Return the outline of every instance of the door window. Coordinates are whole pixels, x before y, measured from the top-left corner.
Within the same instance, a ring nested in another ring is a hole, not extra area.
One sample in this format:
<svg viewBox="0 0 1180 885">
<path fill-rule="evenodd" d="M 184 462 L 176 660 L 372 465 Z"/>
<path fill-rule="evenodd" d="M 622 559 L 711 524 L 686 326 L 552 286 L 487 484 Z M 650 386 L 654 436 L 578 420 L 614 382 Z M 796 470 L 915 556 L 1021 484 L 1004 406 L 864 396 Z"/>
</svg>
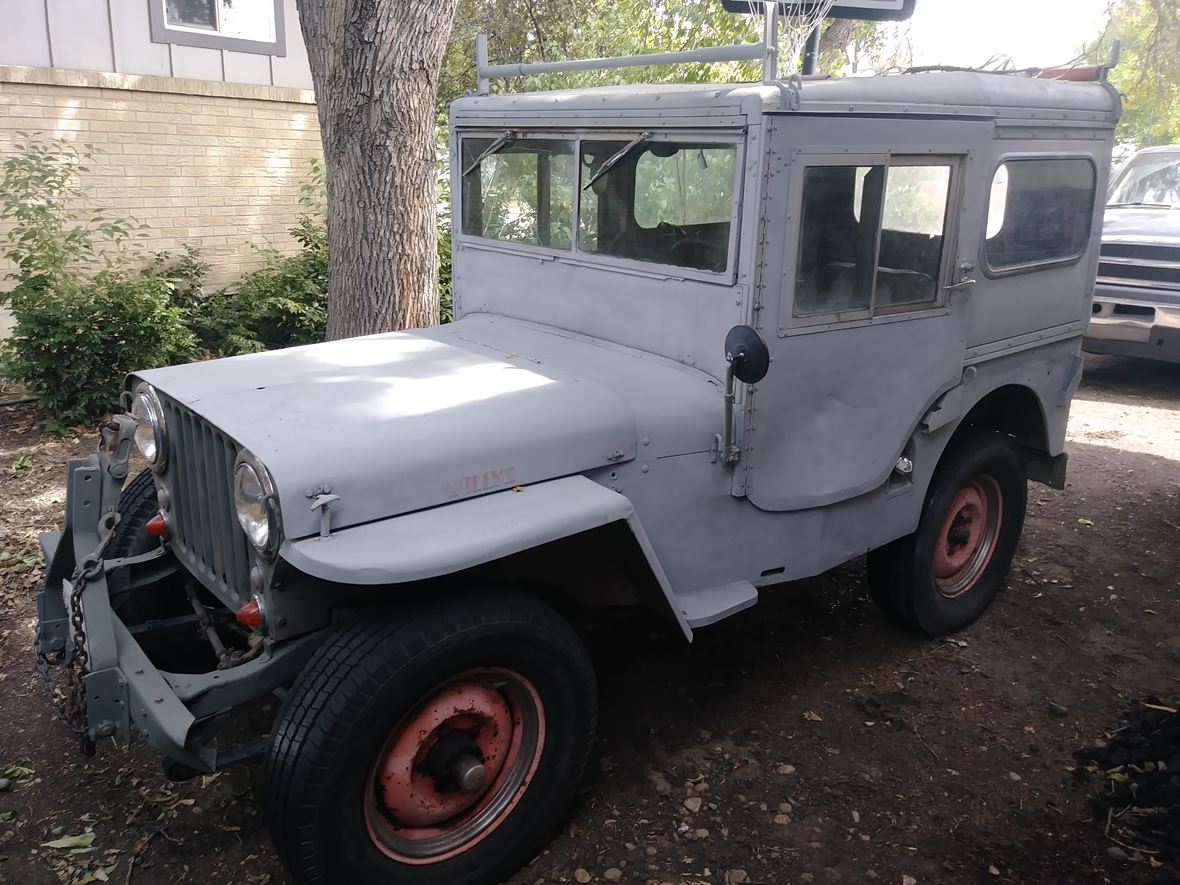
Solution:
<svg viewBox="0 0 1180 885">
<path fill-rule="evenodd" d="M 999 167 L 994 178 L 986 229 L 985 252 L 987 267 L 994 272 L 1009 272 L 1021 269 L 1074 261 L 1082 255 L 1090 237 L 1096 184 L 1096 169 L 1088 158 L 1011 159 Z"/>
<path fill-rule="evenodd" d="M 952 167 L 948 162 L 913 163 L 904 157 L 879 165 L 838 165 L 809 167 L 804 172 L 800 242 L 795 283 L 795 316 L 853 313 L 862 317 L 896 308 L 910 309 L 937 304 L 951 193 Z"/>
</svg>

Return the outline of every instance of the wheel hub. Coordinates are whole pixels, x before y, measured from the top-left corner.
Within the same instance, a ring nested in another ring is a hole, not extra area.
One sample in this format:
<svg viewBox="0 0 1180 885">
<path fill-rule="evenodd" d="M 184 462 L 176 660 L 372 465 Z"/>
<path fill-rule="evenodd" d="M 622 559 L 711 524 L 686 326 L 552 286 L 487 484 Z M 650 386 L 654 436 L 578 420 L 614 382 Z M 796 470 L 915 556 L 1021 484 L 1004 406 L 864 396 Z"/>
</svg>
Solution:
<svg viewBox="0 0 1180 885">
<path fill-rule="evenodd" d="M 545 741 L 545 716 L 540 697 L 530 682 L 515 672 L 496 667 L 464 672 L 433 691 L 398 722 L 372 766 L 371 788 L 365 798 L 365 825 L 378 848 L 401 863 L 433 864 L 467 850 L 497 828 L 518 802 L 538 768 Z"/>
<path fill-rule="evenodd" d="M 513 718 L 508 705 L 496 690 L 473 679 L 452 683 L 423 703 L 402 726 L 382 761 L 380 774 L 382 797 L 386 808 L 401 824 L 419 827 L 436 825 L 461 813 L 476 803 L 487 783 L 499 773 L 504 761 L 504 752 L 513 737 Z"/>
<path fill-rule="evenodd" d="M 966 592 L 974 586 L 990 561 L 998 539 L 1002 507 L 1000 489 L 994 478 L 989 475 L 979 475 L 967 482 L 956 494 L 947 511 L 935 546 L 933 568 L 935 582 L 941 594 L 948 597 L 954 597 Z"/>
</svg>

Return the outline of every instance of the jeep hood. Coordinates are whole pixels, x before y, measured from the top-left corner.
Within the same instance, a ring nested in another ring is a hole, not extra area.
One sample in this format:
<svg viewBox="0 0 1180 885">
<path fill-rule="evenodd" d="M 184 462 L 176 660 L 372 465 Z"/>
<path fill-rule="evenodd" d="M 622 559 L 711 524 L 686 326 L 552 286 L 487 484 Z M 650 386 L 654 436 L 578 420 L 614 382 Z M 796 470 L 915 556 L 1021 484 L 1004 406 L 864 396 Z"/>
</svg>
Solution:
<svg viewBox="0 0 1180 885">
<path fill-rule="evenodd" d="M 310 510 L 309 490 L 326 487 L 341 498 L 331 508 L 333 528 L 346 527 L 486 493 L 581 472 L 635 458 L 641 435 L 637 415 L 643 415 L 645 446 L 653 434 L 660 442 L 652 456 L 708 450 L 712 434 L 720 428 L 722 401 L 714 380 L 681 364 L 541 326 L 489 315 L 475 315 L 443 327 L 377 335 L 135 373 L 161 393 L 194 411 L 257 456 L 270 471 L 279 496 L 286 538 L 294 539 L 318 532 L 319 516 Z"/>
</svg>

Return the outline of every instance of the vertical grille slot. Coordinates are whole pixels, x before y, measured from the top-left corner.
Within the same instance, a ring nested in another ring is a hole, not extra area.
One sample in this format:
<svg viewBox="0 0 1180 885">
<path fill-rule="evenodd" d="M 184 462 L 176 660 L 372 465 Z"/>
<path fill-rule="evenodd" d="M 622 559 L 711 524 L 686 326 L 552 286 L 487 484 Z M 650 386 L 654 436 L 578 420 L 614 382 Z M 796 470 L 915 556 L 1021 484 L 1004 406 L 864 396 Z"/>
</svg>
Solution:
<svg viewBox="0 0 1180 885">
<path fill-rule="evenodd" d="M 233 468 L 239 449 L 235 443 L 195 413 L 166 397 L 162 397 L 170 440 L 169 464 L 159 479 L 171 493 L 172 547 L 178 558 L 202 583 L 226 602 L 243 600 L 249 597 L 249 559 L 246 540 L 237 523 L 233 500 Z"/>
</svg>

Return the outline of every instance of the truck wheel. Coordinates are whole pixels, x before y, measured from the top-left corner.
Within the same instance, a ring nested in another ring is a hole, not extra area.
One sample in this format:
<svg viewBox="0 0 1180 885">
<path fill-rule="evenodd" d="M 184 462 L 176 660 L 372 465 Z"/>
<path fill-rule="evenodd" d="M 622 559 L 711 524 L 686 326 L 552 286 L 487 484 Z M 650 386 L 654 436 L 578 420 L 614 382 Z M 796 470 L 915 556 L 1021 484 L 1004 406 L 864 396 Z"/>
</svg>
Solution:
<svg viewBox="0 0 1180 885">
<path fill-rule="evenodd" d="M 149 552 L 160 545 L 159 539 L 144 532 L 144 525 L 160 510 L 154 478 L 151 469 L 145 469 L 126 485 L 121 493 L 118 505 L 119 521 L 112 533 L 103 552 L 104 558 L 110 559 L 134 556 Z"/>
<path fill-rule="evenodd" d="M 418 885 L 468 885 L 498 882 L 533 857 L 570 803 L 592 744 L 596 715 L 596 682 L 585 647 L 567 623 L 540 601 L 524 595 L 501 593 L 460 598 L 410 615 L 366 621 L 341 630 L 322 647 L 300 675 L 281 708 L 265 757 L 266 809 L 272 840 L 298 883 L 414 883 Z"/>
<path fill-rule="evenodd" d="M 972 434 L 948 451 L 934 473 L 917 532 L 868 553 L 868 579 L 872 597 L 886 617 L 905 629 L 934 637 L 958 631 L 975 621 L 992 602 L 1008 571 L 1022 530 L 1026 503 L 1026 477 L 1021 459 L 1009 437 L 992 432 Z"/>
</svg>

